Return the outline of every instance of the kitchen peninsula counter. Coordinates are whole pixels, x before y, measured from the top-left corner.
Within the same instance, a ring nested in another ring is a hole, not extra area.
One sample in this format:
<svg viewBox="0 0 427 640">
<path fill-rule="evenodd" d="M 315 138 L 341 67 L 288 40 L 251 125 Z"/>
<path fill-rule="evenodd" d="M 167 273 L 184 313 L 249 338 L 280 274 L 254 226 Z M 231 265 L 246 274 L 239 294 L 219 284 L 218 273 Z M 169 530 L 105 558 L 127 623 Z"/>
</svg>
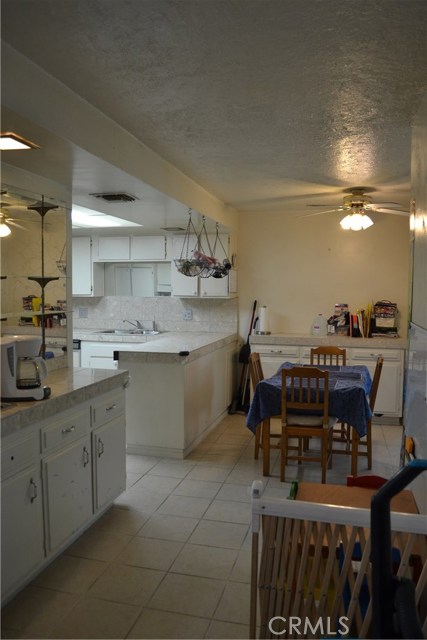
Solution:
<svg viewBox="0 0 427 640">
<path fill-rule="evenodd" d="M 120 386 L 126 386 L 128 379 L 127 371 L 110 370 L 81 369 L 65 367 L 50 372 L 45 382 L 51 389 L 51 396 L 45 400 L 35 401 L 21 401 L 2 403 L 1 416 L 1 434 L 2 438 L 37 423 L 41 422 L 63 411 L 74 407 L 86 401 L 91 400 Z"/>
<path fill-rule="evenodd" d="M 342 348 L 361 348 L 384 349 L 407 349 L 407 339 L 399 337 L 395 338 L 380 337 L 366 338 L 359 338 L 334 334 L 323 336 L 307 334 L 294 334 L 276 333 L 278 334 L 262 335 L 252 334 L 250 337 L 250 344 L 271 345 L 288 345 L 311 346 L 315 347 L 322 346 L 336 346 Z"/>
</svg>

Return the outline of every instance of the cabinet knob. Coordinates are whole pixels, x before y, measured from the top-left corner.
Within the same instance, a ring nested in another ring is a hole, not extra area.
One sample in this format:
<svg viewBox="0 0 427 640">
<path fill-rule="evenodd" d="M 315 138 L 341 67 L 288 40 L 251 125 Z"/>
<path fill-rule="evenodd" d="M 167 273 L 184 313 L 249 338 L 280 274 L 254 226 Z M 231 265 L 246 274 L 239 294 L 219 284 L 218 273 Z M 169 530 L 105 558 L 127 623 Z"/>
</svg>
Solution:
<svg viewBox="0 0 427 640">
<path fill-rule="evenodd" d="M 97 446 L 98 452 L 98 457 L 100 458 L 104 452 L 104 444 L 101 439 L 100 437 L 98 440 L 98 448 Z"/>
<path fill-rule="evenodd" d="M 88 463 L 89 465 L 90 459 L 89 453 L 86 447 L 85 445 L 83 448 L 83 466 L 86 467 Z"/>
<path fill-rule="evenodd" d="M 107 413 L 108 412 L 117 408 L 117 404 L 115 403 L 113 403 L 113 404 L 106 408 Z"/>
</svg>

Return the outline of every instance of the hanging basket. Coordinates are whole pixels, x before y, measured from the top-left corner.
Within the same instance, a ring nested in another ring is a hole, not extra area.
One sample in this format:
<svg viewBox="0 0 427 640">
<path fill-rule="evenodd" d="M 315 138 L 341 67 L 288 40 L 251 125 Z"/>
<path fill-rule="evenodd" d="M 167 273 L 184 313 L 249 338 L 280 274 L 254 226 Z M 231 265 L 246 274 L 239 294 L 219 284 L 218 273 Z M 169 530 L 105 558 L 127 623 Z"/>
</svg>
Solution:
<svg viewBox="0 0 427 640">
<path fill-rule="evenodd" d="M 202 278 L 214 277 L 217 278 L 222 278 L 228 275 L 231 265 L 219 236 L 217 222 L 216 229 L 216 235 L 213 248 L 211 247 L 205 224 L 205 217 L 203 217 L 202 227 L 199 233 L 196 232 L 191 217 L 191 209 L 189 209 L 189 220 L 184 238 L 183 245 L 180 258 L 173 260 L 178 271 L 184 275 L 190 277 L 198 276 Z M 225 257 L 222 262 L 215 255 L 218 245 L 221 247 Z M 190 251 L 190 236 L 195 233 L 197 239 L 195 248 Z M 207 252 L 204 251 L 204 243 L 207 248 Z"/>
</svg>

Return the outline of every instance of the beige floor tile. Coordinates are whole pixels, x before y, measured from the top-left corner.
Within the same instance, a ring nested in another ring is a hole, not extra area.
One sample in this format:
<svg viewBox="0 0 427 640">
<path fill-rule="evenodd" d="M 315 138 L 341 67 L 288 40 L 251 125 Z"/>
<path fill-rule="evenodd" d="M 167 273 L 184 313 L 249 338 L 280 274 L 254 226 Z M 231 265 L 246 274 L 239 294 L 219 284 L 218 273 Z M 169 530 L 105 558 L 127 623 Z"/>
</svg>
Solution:
<svg viewBox="0 0 427 640">
<path fill-rule="evenodd" d="M 80 536 L 81 537 L 64 552 L 68 555 L 110 562 L 114 560 L 117 556 L 130 541 L 132 539 L 130 535 L 117 534 L 113 531 L 99 530 L 95 530 L 91 528 Z"/>
<path fill-rule="evenodd" d="M 233 549 L 240 549 L 248 530 L 248 526 L 243 524 L 205 520 L 201 520 L 188 541 L 192 544 L 196 544 Z"/>
<path fill-rule="evenodd" d="M 127 472 L 126 475 L 126 489 L 128 489 L 132 487 L 142 476 L 141 472 Z"/>
<path fill-rule="evenodd" d="M 251 495 L 250 491 L 251 485 L 226 483 L 225 482 L 216 496 L 217 501 L 218 500 L 235 501 L 249 503 L 251 502 Z"/>
<path fill-rule="evenodd" d="M 117 563 L 166 571 L 168 570 L 182 548 L 183 544 L 179 542 L 139 537 L 133 538 L 124 550 L 119 555 L 116 559 Z"/>
<path fill-rule="evenodd" d="M 113 532 L 117 534 L 122 534 L 131 536 L 136 534 L 148 519 L 150 515 L 145 515 L 133 509 L 126 507 L 113 506 L 90 528 L 93 530 L 105 530 Z"/>
<path fill-rule="evenodd" d="M 239 454 L 232 455 L 213 453 L 208 452 L 203 456 L 202 461 L 203 461 L 210 465 L 222 466 L 227 467 L 230 471 L 234 466 L 238 460 L 240 456 Z"/>
<path fill-rule="evenodd" d="M 222 596 L 214 615 L 214 619 L 243 624 L 247 624 L 249 620 L 250 610 L 250 584 L 228 582 Z"/>
<path fill-rule="evenodd" d="M 64 639 L 75 639 L 79 638 L 90 639 L 94 638 L 103 639 L 118 639 L 125 638 L 141 612 L 141 607 L 107 601 L 87 596 L 83 596 L 67 616 L 59 623 L 54 626 L 51 637 Z"/>
<path fill-rule="evenodd" d="M 224 482 L 231 471 L 221 466 L 219 467 L 209 466 L 205 463 L 196 465 L 192 471 L 187 475 L 186 479 L 191 480 L 199 480 L 217 482 Z"/>
<path fill-rule="evenodd" d="M 132 486 L 130 489 L 120 495 L 114 502 L 115 505 L 119 507 L 124 507 L 131 508 L 146 514 L 150 514 L 157 510 L 160 505 L 167 499 L 169 493 L 154 493 L 148 492 L 142 489 L 136 489 Z"/>
<path fill-rule="evenodd" d="M 27 636 L 36 638 L 49 637 L 52 627 L 62 619 L 72 608 L 77 602 L 80 596 L 76 594 L 67 593 L 33 586 L 29 586 L 19 593 L 13 601 L 2 609 L 2 627 L 18 634 L 23 634 Z M 3 638 L 19 636 L 1 633 Z"/>
<path fill-rule="evenodd" d="M 166 476 L 174 478 L 184 478 L 194 467 L 195 463 L 191 461 L 179 460 L 181 461 L 166 460 L 162 460 L 151 468 L 148 475 Z"/>
<path fill-rule="evenodd" d="M 251 577 L 251 547 L 244 548 L 242 547 L 238 554 L 237 559 L 232 569 L 230 576 L 231 581 L 239 582 L 250 583 Z"/>
<path fill-rule="evenodd" d="M 203 517 L 205 519 L 221 521 L 231 523 L 249 524 L 251 520 L 251 507 L 250 503 L 220 500 L 215 499 L 208 508 Z"/>
<path fill-rule="evenodd" d="M 245 639 L 249 638 L 249 625 L 226 622 L 213 620 L 210 625 L 207 633 L 205 636 L 206 639 L 222 639 L 226 640 L 235 639 Z"/>
<path fill-rule="evenodd" d="M 180 482 L 173 492 L 173 495 L 178 495 L 205 498 L 214 498 L 220 489 L 222 483 L 199 480 L 191 480 L 186 478 Z"/>
<path fill-rule="evenodd" d="M 132 454 L 126 454 L 126 466 L 127 472 L 143 474 L 148 472 L 152 468 L 162 459 L 159 458 L 148 456 Z"/>
<path fill-rule="evenodd" d="M 180 478 L 169 477 L 167 476 L 163 477 L 159 475 L 144 475 L 133 487 L 134 490 L 142 489 L 147 492 L 167 494 L 171 493 L 180 483 Z"/>
<path fill-rule="evenodd" d="M 151 608 L 208 618 L 212 617 L 223 592 L 225 583 L 223 581 L 202 577 L 196 577 L 178 574 L 171 573 L 167 574 L 149 603 L 149 607 Z"/>
<path fill-rule="evenodd" d="M 157 511 L 158 514 L 164 514 L 180 516 L 184 514 L 189 517 L 201 518 L 211 503 L 212 499 L 173 495 L 168 497 Z"/>
<path fill-rule="evenodd" d="M 31 585 L 62 591 L 82 594 L 86 592 L 93 583 L 105 570 L 107 566 L 106 562 L 77 557 L 70 556 L 63 554 L 55 560 L 35 578 Z"/>
<path fill-rule="evenodd" d="M 192 575 L 202 576 L 226 580 L 230 575 L 238 554 L 237 550 L 221 548 L 209 546 L 186 544 L 174 562 L 170 569 L 171 572 Z"/>
<path fill-rule="evenodd" d="M 143 526 L 138 533 L 139 536 L 168 540 L 186 542 L 197 525 L 200 519 L 168 515 L 161 515 L 153 514 L 147 522 Z"/>
<path fill-rule="evenodd" d="M 101 577 L 93 584 L 88 593 L 90 596 L 113 601 L 143 606 L 146 605 L 166 573 L 159 571 L 115 563 L 110 565 Z"/>
<path fill-rule="evenodd" d="M 209 620 L 204 618 L 148 609 L 145 609 L 127 637 L 131 639 L 165 639 L 169 638 L 184 639 L 199 639 L 204 638 L 209 624 Z"/>
</svg>

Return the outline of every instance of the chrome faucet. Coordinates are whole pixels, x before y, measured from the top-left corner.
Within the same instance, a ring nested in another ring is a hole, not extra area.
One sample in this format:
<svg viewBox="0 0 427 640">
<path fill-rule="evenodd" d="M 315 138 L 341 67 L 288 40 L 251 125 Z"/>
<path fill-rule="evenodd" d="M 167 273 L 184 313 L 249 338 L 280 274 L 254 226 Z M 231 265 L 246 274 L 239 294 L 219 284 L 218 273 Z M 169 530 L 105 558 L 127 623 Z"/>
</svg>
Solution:
<svg viewBox="0 0 427 640">
<path fill-rule="evenodd" d="M 140 330 L 143 330 L 143 325 L 137 320 L 134 322 L 132 322 L 128 320 L 123 320 L 123 323 L 128 323 Z"/>
</svg>

